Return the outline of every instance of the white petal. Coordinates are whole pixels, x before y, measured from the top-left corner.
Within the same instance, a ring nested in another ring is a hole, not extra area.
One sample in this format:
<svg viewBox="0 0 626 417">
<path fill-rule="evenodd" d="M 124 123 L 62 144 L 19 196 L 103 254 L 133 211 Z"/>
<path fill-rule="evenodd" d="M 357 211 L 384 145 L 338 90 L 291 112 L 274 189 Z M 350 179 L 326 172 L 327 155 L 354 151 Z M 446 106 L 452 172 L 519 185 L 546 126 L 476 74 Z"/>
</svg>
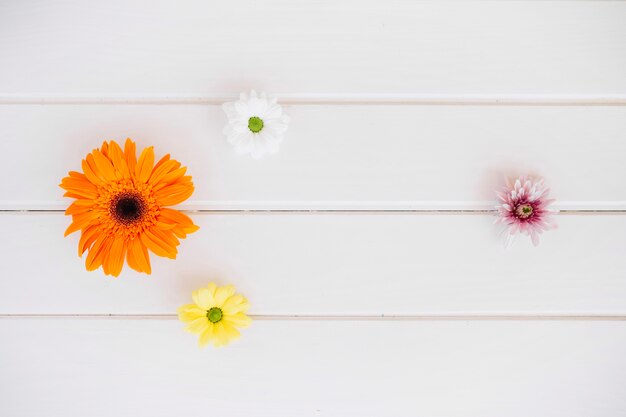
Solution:
<svg viewBox="0 0 626 417">
<path fill-rule="evenodd" d="M 265 128 L 261 133 L 261 139 L 263 142 L 265 148 L 268 153 L 274 153 L 278 152 L 279 148 L 279 143 L 281 142 L 282 138 L 274 136 L 265 131 Z"/>
<path fill-rule="evenodd" d="M 251 131 L 249 134 L 242 134 L 242 135 L 241 139 L 236 148 L 238 152 L 238 153 L 243 154 L 248 153 L 252 151 L 254 147 L 254 140 L 255 140 L 254 136 Z"/>
<path fill-rule="evenodd" d="M 269 120 L 272 119 L 280 119 L 283 113 L 282 110 L 281 106 L 280 106 L 276 104 L 270 104 L 266 109 L 264 114 L 265 118 Z"/>
<path fill-rule="evenodd" d="M 540 242 L 539 238 L 539 234 L 536 232 L 532 232 L 531 234 L 530 232 L 532 242 L 534 246 L 538 246 Z"/>
</svg>

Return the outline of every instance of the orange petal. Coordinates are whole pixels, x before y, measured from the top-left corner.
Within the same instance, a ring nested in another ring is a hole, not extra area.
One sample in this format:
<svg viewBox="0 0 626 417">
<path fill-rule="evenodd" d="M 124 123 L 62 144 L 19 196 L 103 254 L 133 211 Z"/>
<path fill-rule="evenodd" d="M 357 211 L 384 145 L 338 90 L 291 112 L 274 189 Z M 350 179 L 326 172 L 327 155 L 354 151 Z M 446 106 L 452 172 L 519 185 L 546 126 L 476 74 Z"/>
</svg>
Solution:
<svg viewBox="0 0 626 417">
<path fill-rule="evenodd" d="M 97 225 L 93 225 L 86 228 L 82 231 L 78 246 L 78 250 L 79 256 L 82 256 L 87 249 L 90 248 L 97 239 L 99 237 L 100 229 Z"/>
<path fill-rule="evenodd" d="M 157 220 L 155 224 L 157 228 L 158 228 L 162 230 L 171 230 L 175 228 L 176 226 L 176 224 L 166 223 L 161 222 Z"/>
<path fill-rule="evenodd" d="M 109 147 L 107 142 L 105 139 L 102 144 L 100 150 L 101 153 L 107 158 L 109 158 Z"/>
<path fill-rule="evenodd" d="M 88 179 L 85 174 L 75 171 L 69 171 L 68 175 L 73 178 L 81 179 L 87 181 L 88 181 Z"/>
<path fill-rule="evenodd" d="M 120 274 L 122 269 L 125 257 L 126 251 L 126 243 L 125 239 L 121 238 L 115 238 L 111 247 L 111 249 L 105 261 L 108 265 L 108 267 L 110 274 L 116 277 Z"/>
<path fill-rule="evenodd" d="M 86 156 L 85 160 L 91 171 L 98 177 L 101 182 L 108 182 L 109 180 L 99 169 L 95 161 L 95 159 L 92 152 Z M 95 149 L 94 152 L 96 151 Z"/>
<path fill-rule="evenodd" d="M 169 206 L 178 204 L 184 201 L 192 195 L 194 191 L 194 188 L 192 184 L 187 184 L 183 185 L 177 185 L 169 186 L 155 193 L 155 196 L 160 206 Z"/>
<path fill-rule="evenodd" d="M 134 142 L 129 138 L 127 138 L 125 143 L 124 150 L 124 156 L 126 160 L 126 163 L 130 172 L 134 174 L 137 163 L 136 156 L 136 147 Z"/>
<path fill-rule="evenodd" d="M 73 194 L 79 196 L 73 198 L 83 198 L 93 200 L 97 198 L 98 194 L 97 190 L 86 187 L 81 187 L 74 184 L 60 183 L 60 187 Z"/>
<path fill-rule="evenodd" d="M 70 225 L 66 230 L 64 235 L 65 237 L 74 232 L 86 228 L 94 219 L 94 215 L 90 212 L 82 214 L 77 214 L 72 217 L 73 221 Z"/>
<path fill-rule="evenodd" d="M 177 237 L 182 238 L 186 238 L 187 234 L 189 234 L 199 230 L 199 226 L 193 225 L 184 226 L 182 225 L 177 225 L 172 231 Z"/>
<path fill-rule="evenodd" d="M 179 186 L 193 186 L 192 177 L 190 176 L 184 176 L 169 184 L 168 183 L 168 187 Z"/>
<path fill-rule="evenodd" d="M 188 234 L 193 233 L 200 229 L 200 227 L 194 224 L 195 225 L 183 226 L 184 231 Z"/>
<path fill-rule="evenodd" d="M 73 202 L 65 211 L 65 215 L 83 214 L 92 210 L 93 208 L 93 200 L 80 199 Z"/>
<path fill-rule="evenodd" d="M 155 242 L 161 247 L 168 250 L 175 256 L 177 252 L 177 247 L 181 242 L 174 236 L 172 232 L 168 231 L 162 231 L 155 227 L 154 227 L 145 231 L 149 234 L 148 237 Z"/>
<path fill-rule="evenodd" d="M 139 272 L 151 273 L 151 268 L 150 264 L 149 257 L 147 250 L 138 237 L 128 242 L 128 256 L 132 256 L 136 265 L 136 268 L 132 266 L 129 261 L 129 265 Z"/>
<path fill-rule="evenodd" d="M 65 193 L 64 194 L 65 197 L 80 198 L 78 199 L 82 198 L 91 200 L 95 200 L 98 196 L 99 195 L 95 192 L 83 189 L 71 189 L 71 191 L 69 190 Z"/>
<path fill-rule="evenodd" d="M 146 183 L 148 180 L 152 171 L 154 163 L 154 154 L 153 147 L 148 147 L 143 150 L 138 161 L 135 171 L 136 178 L 142 183 Z"/>
<path fill-rule="evenodd" d="M 161 208 L 160 211 L 159 216 L 156 220 L 163 222 L 175 223 L 183 225 L 193 225 L 192 219 L 180 211 L 167 208 Z"/>
<path fill-rule="evenodd" d="M 156 163 L 153 170 L 155 170 L 161 166 L 164 163 L 170 160 L 170 154 L 166 154 Z"/>
<path fill-rule="evenodd" d="M 183 239 L 187 237 L 187 234 L 181 226 L 176 226 L 176 227 L 172 229 L 172 231 L 176 237 L 177 236 L 179 239 Z"/>
<path fill-rule="evenodd" d="M 141 241 L 146 247 L 159 256 L 175 259 L 177 253 L 176 249 L 171 247 L 164 242 L 160 240 L 153 234 L 148 231 L 143 232 L 145 233 L 140 234 Z"/>
<path fill-rule="evenodd" d="M 92 168 L 88 161 L 84 158 L 82 161 L 82 168 L 85 175 L 90 182 L 96 185 L 102 184 L 103 182 L 98 176 Z M 91 156 L 89 155 L 86 157 L 88 158 Z"/>
<path fill-rule="evenodd" d="M 122 178 L 116 174 L 115 170 L 111 161 L 98 150 L 93 150 L 92 154 L 100 177 L 107 181 L 114 181 Z"/>
<path fill-rule="evenodd" d="M 96 241 L 92 247 L 89 251 L 86 261 L 86 266 L 87 270 L 92 271 L 96 269 L 102 265 L 105 257 L 109 250 L 113 240 L 110 236 L 101 235 Z"/>
<path fill-rule="evenodd" d="M 153 191 L 157 191 L 162 188 L 177 181 L 179 179 L 183 177 L 186 172 L 187 168 L 186 167 L 182 167 L 170 172 L 163 177 L 159 182 L 153 185 Z"/>
<path fill-rule="evenodd" d="M 89 191 L 97 196 L 97 188 L 94 184 L 87 180 L 69 177 L 64 177 L 60 185 L 63 189 L 70 190 L 82 190 Z"/>
<path fill-rule="evenodd" d="M 83 207 L 93 207 L 95 203 L 94 202 L 93 200 L 89 199 L 79 199 L 75 201 L 72 204 Z"/>
<path fill-rule="evenodd" d="M 145 262 L 144 270 L 147 274 L 151 274 L 151 266 L 149 253 L 147 247 L 140 242 L 140 240 L 137 240 L 137 245 L 141 250 L 142 255 L 143 253 L 143 258 Z M 137 259 L 141 262 L 140 258 Z"/>
<path fill-rule="evenodd" d="M 88 201 L 93 201 L 93 198 L 89 197 L 84 197 L 86 196 L 82 195 L 69 191 L 68 191 L 63 194 L 63 198 L 64 197 L 79 199 L 85 199 Z"/>
<path fill-rule="evenodd" d="M 109 157 L 116 171 L 124 178 L 130 178 L 130 173 L 127 166 L 122 149 L 120 147 L 115 141 L 110 141 L 109 150 Z"/>
<path fill-rule="evenodd" d="M 149 229 L 150 234 L 151 233 L 163 242 L 169 246 L 175 248 L 180 245 L 180 241 L 175 237 L 171 231 L 167 230 L 163 230 L 156 227 L 153 227 Z"/>
<path fill-rule="evenodd" d="M 134 256 L 131 248 L 132 240 L 128 242 L 125 255 L 126 257 L 126 261 L 129 267 L 139 272 L 142 272 L 141 268 L 138 264 Z"/>
<path fill-rule="evenodd" d="M 169 172 L 176 169 L 181 164 L 176 161 L 167 161 L 160 166 L 154 168 L 149 179 L 149 184 L 156 184 Z"/>
</svg>

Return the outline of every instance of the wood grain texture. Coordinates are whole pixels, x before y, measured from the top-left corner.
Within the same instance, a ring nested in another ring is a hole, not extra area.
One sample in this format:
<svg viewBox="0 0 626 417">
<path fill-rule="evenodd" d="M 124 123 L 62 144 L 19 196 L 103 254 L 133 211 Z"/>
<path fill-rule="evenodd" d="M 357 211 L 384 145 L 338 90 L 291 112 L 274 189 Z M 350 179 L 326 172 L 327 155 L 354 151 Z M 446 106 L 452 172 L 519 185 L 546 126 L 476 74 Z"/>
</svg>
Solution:
<svg viewBox="0 0 626 417">
<path fill-rule="evenodd" d="M 5 173 L 0 188 L 0 207 L 13 209 L 42 208 L 64 209 L 69 203 L 57 185 L 70 169 L 80 169 L 80 160 L 105 139 L 135 138 L 140 146 L 154 145 L 158 156 L 168 152 L 188 166 L 197 190 L 188 203 L 194 208 L 276 208 L 280 209 L 353 208 L 394 209 L 427 207 L 436 208 L 490 208 L 495 202 L 494 190 L 502 185 L 504 176 L 528 173 L 545 176 L 562 207 L 611 208 L 626 209 L 626 165 L 622 162 L 626 151 L 626 107 L 505 107 L 359 106 L 287 106 L 293 122 L 279 154 L 257 161 L 236 155 L 221 133 L 225 118 L 220 106 L 55 106 L 18 105 L 0 107 L 0 165 Z"/>
<path fill-rule="evenodd" d="M 105 4 L 79 1 L 48 2 L 37 0 L 3 2 L 0 6 L 0 55 L 5 58 L 0 68 L 0 92 L 5 94 L 102 95 L 195 95 L 232 93 L 255 86 L 278 93 L 332 93 L 515 94 L 625 94 L 626 5 L 622 2 L 581 2 L 401 1 L 352 0 L 308 2 L 304 4 L 287 0 L 208 2 L 201 0 L 178 1 L 112 0 Z"/>
<path fill-rule="evenodd" d="M 533 247 L 528 239 L 521 239 L 508 249 L 503 249 L 498 230 L 490 216 L 462 215 L 359 215 L 319 214 L 198 215 L 193 218 L 202 229 L 181 244 L 177 261 L 153 257 L 153 276 L 140 275 L 127 268 L 120 278 L 105 277 L 101 272 L 85 272 L 84 261 L 76 255 L 78 236 L 62 239 L 70 219 L 58 214 L 0 215 L 0 227 L 4 234 L 0 248 L 4 260 L 0 265 L 0 313 L 174 313 L 178 306 L 188 302 L 191 291 L 212 281 L 234 284 L 250 299 L 256 314 L 541 314 L 626 314 L 626 258 L 622 255 L 626 242 L 626 216 L 559 216 L 560 230 L 545 234 L 540 248 Z"/>
<path fill-rule="evenodd" d="M 43 413 L 54 416 L 129 417 L 141 416 L 162 417 L 203 414 L 226 416 L 397 416 L 486 417 L 544 415 L 559 417 L 613 417 L 626 414 L 626 399 L 622 393 L 626 380 L 626 364 L 622 358 L 626 345 L 626 323 L 574 322 L 455 322 L 421 323 L 307 322 L 254 322 L 241 339 L 225 349 L 198 350 L 193 336 L 184 332 L 177 321 L 25 320 L 0 320 L 0 368 L 0 414 L 15 417 L 37 417 Z"/>
</svg>

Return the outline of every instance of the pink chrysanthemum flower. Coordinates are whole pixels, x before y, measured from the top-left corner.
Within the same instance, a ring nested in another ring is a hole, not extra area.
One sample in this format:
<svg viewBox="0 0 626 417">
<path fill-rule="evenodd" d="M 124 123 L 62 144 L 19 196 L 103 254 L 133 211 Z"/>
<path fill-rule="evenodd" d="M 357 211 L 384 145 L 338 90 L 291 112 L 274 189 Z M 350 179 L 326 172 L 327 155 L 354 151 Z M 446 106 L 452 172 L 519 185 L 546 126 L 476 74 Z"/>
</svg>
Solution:
<svg viewBox="0 0 626 417">
<path fill-rule="evenodd" d="M 505 243 L 507 247 L 518 233 L 529 235 L 535 246 L 539 244 L 539 235 L 545 231 L 557 227 L 550 215 L 555 212 L 548 207 L 555 200 L 547 198 L 549 188 L 545 187 L 542 179 L 535 179 L 529 176 L 520 176 L 512 185 L 509 179 L 502 192 L 496 192 L 502 203 L 496 207 L 499 218 L 496 222 L 507 225 L 507 234 Z"/>
</svg>

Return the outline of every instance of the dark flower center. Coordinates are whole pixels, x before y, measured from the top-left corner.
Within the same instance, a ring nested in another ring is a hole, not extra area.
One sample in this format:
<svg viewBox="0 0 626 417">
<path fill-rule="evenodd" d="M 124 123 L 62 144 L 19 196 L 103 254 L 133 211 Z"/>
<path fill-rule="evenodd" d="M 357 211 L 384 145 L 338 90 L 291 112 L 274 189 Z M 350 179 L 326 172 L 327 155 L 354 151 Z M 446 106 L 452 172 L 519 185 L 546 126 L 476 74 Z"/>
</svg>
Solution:
<svg viewBox="0 0 626 417">
<path fill-rule="evenodd" d="M 206 315 L 208 319 L 211 323 L 216 323 L 222 320 L 223 314 L 222 310 L 217 307 L 213 307 L 208 310 Z"/>
<path fill-rule="evenodd" d="M 124 193 L 119 195 L 113 199 L 110 209 L 111 214 L 120 224 L 129 225 L 141 219 L 146 211 L 146 205 L 144 200 L 140 195 L 128 193 Z"/>
<path fill-rule="evenodd" d="M 532 205 L 528 204 L 521 204 L 516 208 L 515 212 L 517 217 L 522 219 L 526 219 L 532 216 L 534 211 Z"/>
</svg>

